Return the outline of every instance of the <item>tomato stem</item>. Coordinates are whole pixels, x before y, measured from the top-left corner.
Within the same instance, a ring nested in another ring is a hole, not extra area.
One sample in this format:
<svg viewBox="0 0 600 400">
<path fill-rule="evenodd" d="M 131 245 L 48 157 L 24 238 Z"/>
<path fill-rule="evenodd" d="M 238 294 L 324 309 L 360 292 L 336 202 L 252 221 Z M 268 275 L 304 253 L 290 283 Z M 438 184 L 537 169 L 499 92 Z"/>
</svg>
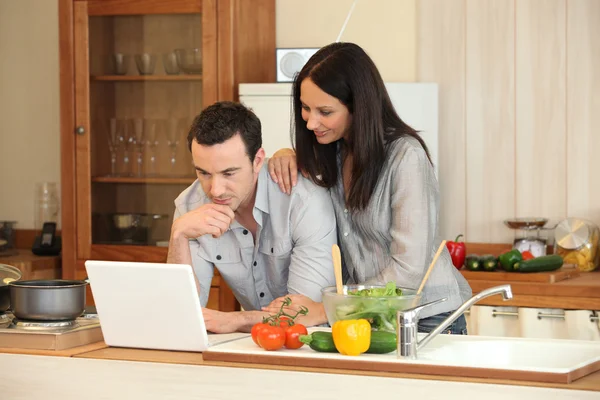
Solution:
<svg viewBox="0 0 600 400">
<path fill-rule="evenodd" d="M 300 310 L 299 310 L 293 315 L 289 314 L 284 311 L 284 307 L 290 306 L 292 302 L 289 297 L 285 297 L 277 314 L 267 317 L 263 318 L 263 322 L 271 325 L 275 325 L 279 326 L 281 322 L 281 317 L 285 317 L 290 320 L 286 320 L 289 326 L 295 325 L 295 319 L 300 315 L 306 315 L 309 309 L 304 306 L 300 306 Z"/>
</svg>

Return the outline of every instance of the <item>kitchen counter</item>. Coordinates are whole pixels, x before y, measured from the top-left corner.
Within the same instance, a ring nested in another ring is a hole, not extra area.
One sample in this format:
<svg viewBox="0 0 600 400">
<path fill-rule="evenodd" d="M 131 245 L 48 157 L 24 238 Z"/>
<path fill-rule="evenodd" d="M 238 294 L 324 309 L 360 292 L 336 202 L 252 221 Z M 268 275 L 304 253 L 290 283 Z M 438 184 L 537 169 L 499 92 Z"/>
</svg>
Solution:
<svg viewBox="0 0 600 400">
<path fill-rule="evenodd" d="M 150 350 L 106 347 L 98 350 L 86 352 L 80 352 L 73 357 L 78 358 L 145 362 L 226 367 L 288 371 L 295 371 L 319 373 L 394 378 L 419 379 L 454 382 L 465 382 L 520 386 L 554 388 L 563 389 L 600 391 L 600 371 L 577 380 L 570 384 L 532 382 L 495 379 L 468 378 L 456 376 L 423 375 L 378 371 L 374 372 L 368 371 L 356 371 L 328 368 L 290 367 L 275 365 L 238 363 L 213 361 L 204 361 L 201 353 Z"/>
<path fill-rule="evenodd" d="M 514 296 L 512 300 L 505 301 L 499 296 L 493 296 L 482 300 L 476 305 L 511 306 L 541 308 L 575 309 L 590 310 L 600 310 L 600 271 L 583 272 L 577 277 L 554 283 L 518 282 L 508 281 L 504 282 L 483 280 L 468 280 L 474 294 L 488 288 L 506 283 L 511 285 Z"/>
<path fill-rule="evenodd" d="M 54 279 L 61 278 L 61 256 L 40 256 L 34 255 L 30 249 L 16 249 L 16 254 L 8 255 L 4 255 L 0 254 L 0 263 L 10 265 L 19 269 L 23 275 L 21 280 L 46 279 Z"/>
<path fill-rule="evenodd" d="M 50 394 L 52 398 L 79 399 L 84 396 L 87 400 L 113 398 L 176 399 L 196 398 L 209 399 L 253 399 L 280 398 L 285 391 L 285 399 L 316 399 L 371 398 L 375 392 L 378 396 L 399 395 L 422 399 L 463 399 L 483 398 L 487 400 L 524 399 L 528 400 L 597 399 L 600 388 L 600 373 L 583 378 L 569 385 L 557 385 L 537 384 L 525 387 L 522 383 L 419 375 L 394 374 L 381 372 L 373 373 L 327 369 L 290 367 L 286 368 L 267 365 L 204 362 L 200 353 L 175 352 L 109 348 L 76 355 L 70 358 L 6 354 L 0 354 L 0 366 L 11 366 L 3 369 L 3 382 L 11 382 L 0 386 L 4 398 L 47 399 Z"/>
</svg>

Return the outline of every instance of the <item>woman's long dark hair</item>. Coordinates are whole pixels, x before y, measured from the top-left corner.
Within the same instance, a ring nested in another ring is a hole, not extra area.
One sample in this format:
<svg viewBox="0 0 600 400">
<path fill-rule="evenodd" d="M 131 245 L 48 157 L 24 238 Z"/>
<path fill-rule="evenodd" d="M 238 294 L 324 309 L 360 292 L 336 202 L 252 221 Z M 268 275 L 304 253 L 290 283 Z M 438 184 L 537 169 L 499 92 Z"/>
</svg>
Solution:
<svg viewBox="0 0 600 400">
<path fill-rule="evenodd" d="M 387 144 L 401 137 L 410 136 L 417 139 L 429 155 L 426 145 L 416 131 L 401 120 L 394 108 L 379 72 L 374 63 L 361 47 L 352 43 L 334 43 L 322 48 L 311 57 L 296 77 L 293 86 L 293 106 L 295 130 L 295 145 L 298 167 L 307 172 L 315 183 L 326 188 L 332 188 L 339 178 L 336 159 L 337 147 L 336 142 L 325 145 L 319 144 L 313 132 L 308 129 L 302 117 L 301 84 L 306 78 L 310 78 L 321 90 L 336 98 L 347 107 L 352 118 L 348 139 L 345 144 L 349 152 L 353 155 L 352 176 L 347 203 L 347 207 L 353 210 L 361 210 L 367 206 L 376 186 L 385 159 Z"/>
</svg>

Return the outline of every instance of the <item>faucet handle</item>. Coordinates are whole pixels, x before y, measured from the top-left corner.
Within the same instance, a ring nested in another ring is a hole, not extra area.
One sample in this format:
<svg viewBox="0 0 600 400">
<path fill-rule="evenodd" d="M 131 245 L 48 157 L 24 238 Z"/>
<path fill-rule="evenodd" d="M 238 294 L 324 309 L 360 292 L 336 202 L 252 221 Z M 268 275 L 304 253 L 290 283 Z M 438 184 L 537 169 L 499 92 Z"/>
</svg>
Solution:
<svg viewBox="0 0 600 400">
<path fill-rule="evenodd" d="M 410 309 L 399 311 L 397 313 L 397 321 L 399 326 L 402 320 L 404 325 L 411 323 L 416 323 L 418 320 L 418 316 L 421 311 L 425 308 L 431 306 L 447 301 L 448 298 L 443 298 L 427 303 L 426 303 Z"/>
</svg>

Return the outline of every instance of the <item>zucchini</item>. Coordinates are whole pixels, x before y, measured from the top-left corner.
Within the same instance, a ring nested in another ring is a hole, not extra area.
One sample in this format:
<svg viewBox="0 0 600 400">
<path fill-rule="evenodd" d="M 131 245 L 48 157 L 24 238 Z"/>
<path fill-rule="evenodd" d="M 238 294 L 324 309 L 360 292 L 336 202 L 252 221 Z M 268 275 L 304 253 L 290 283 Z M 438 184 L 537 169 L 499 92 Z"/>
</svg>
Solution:
<svg viewBox="0 0 600 400">
<path fill-rule="evenodd" d="M 308 345 L 312 349 L 319 352 L 338 352 L 338 351 L 334 344 L 333 337 L 331 332 L 318 331 L 312 333 L 308 335 L 300 335 L 298 338 L 299 341 Z"/>
<path fill-rule="evenodd" d="M 482 265 L 482 266 L 485 271 L 495 271 L 498 265 L 498 260 L 495 256 L 488 254 L 484 255 L 479 259 Z"/>
<path fill-rule="evenodd" d="M 547 256 L 542 256 L 532 259 L 524 261 L 520 261 L 514 264 L 514 272 L 539 272 L 554 271 L 559 269 L 563 264 L 563 258 L 559 255 L 545 255 Z"/>
<path fill-rule="evenodd" d="M 392 352 L 397 349 L 397 337 L 395 333 L 386 331 L 372 331 L 371 336 L 370 345 L 366 353 L 377 354 L 384 354 Z"/>
<path fill-rule="evenodd" d="M 465 266 L 467 270 L 473 271 L 477 271 L 481 270 L 481 261 L 479 256 L 475 254 L 470 254 L 466 256 L 465 262 Z"/>
<path fill-rule="evenodd" d="M 370 345 L 366 353 L 377 354 L 385 354 L 396 350 L 397 346 L 396 334 L 388 331 L 372 331 L 371 336 Z M 318 331 L 307 335 L 302 335 L 298 338 L 301 342 L 306 344 L 313 350 L 320 352 L 338 352 L 333 339 L 332 332 Z"/>
</svg>

